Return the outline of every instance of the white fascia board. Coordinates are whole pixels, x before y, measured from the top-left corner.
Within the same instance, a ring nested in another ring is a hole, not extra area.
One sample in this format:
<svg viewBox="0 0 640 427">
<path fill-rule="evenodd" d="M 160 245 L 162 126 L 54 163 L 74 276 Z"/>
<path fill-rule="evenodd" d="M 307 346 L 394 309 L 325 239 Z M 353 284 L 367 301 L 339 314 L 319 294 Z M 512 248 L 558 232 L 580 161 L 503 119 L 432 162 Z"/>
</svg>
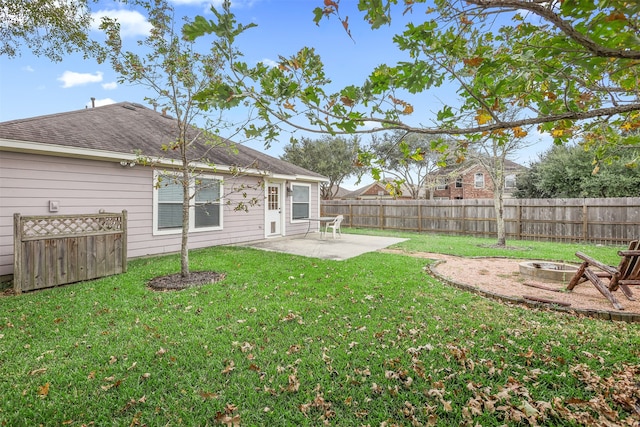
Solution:
<svg viewBox="0 0 640 427">
<path fill-rule="evenodd" d="M 290 175 L 286 174 L 274 174 L 269 176 L 271 177 L 269 178 L 276 179 L 284 180 L 299 181 L 323 182 L 329 182 L 328 178 L 294 174 Z"/>
<path fill-rule="evenodd" d="M 120 153 L 101 150 L 63 146 L 54 144 L 46 144 L 34 142 L 0 139 L 0 151 L 9 151 L 49 155 L 64 157 L 80 158 L 98 160 L 136 160 L 137 157 L 133 154 Z"/>
</svg>

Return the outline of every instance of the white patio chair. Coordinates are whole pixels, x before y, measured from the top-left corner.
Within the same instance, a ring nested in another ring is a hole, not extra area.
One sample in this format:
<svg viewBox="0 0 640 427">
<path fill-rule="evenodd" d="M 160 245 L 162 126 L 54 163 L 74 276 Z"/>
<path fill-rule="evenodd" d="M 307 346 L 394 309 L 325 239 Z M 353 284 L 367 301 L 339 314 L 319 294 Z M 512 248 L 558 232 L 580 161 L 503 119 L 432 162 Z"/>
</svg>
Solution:
<svg viewBox="0 0 640 427">
<path fill-rule="evenodd" d="M 340 227 L 342 220 L 343 222 L 344 217 L 343 215 L 339 215 L 331 222 L 327 223 L 325 230 L 325 236 L 328 231 L 329 228 L 333 229 L 332 230 L 333 238 L 336 239 L 336 232 L 341 238 L 341 232 Z"/>
</svg>

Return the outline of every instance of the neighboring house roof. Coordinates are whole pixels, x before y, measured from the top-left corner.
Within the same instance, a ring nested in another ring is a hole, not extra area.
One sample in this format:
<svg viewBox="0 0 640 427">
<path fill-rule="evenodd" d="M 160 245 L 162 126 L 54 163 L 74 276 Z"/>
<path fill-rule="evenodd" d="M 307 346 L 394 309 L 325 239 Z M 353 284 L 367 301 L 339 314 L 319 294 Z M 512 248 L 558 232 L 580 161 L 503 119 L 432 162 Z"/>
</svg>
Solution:
<svg viewBox="0 0 640 427">
<path fill-rule="evenodd" d="M 447 176 L 453 174 L 459 175 L 463 175 L 467 173 L 478 166 L 483 167 L 477 160 L 468 160 L 460 164 L 448 165 L 440 168 L 432 173 L 433 175 L 438 176 Z M 507 159 L 505 159 L 504 163 L 505 167 L 505 171 L 517 171 L 526 169 L 526 167 Z"/>
<path fill-rule="evenodd" d="M 335 199 L 343 198 L 346 194 L 350 193 L 351 191 L 342 187 L 338 187 L 336 194 L 334 196 Z"/>
<path fill-rule="evenodd" d="M 18 149 L 22 147 L 19 143 L 12 147 L 10 142 L 21 142 L 43 144 L 62 155 L 75 153 L 76 157 L 95 157 L 95 153 L 110 154 L 113 159 L 113 154 L 122 153 L 124 159 L 135 159 L 137 152 L 152 158 L 169 158 L 178 159 L 179 152 L 162 151 L 162 145 L 171 143 L 176 140 L 177 120 L 139 104 L 128 102 L 122 102 L 105 106 L 11 121 L 0 123 L 0 147 Z M 240 144 L 221 139 L 223 143 L 212 146 L 204 144 L 194 144 L 190 152 L 190 158 L 194 160 L 206 159 L 215 165 L 248 168 L 277 175 L 300 176 L 319 181 L 326 180 L 322 175 L 260 152 Z M 191 138 L 197 137 L 199 130 L 193 127 L 189 133 Z M 33 151 L 37 151 L 37 147 L 31 147 Z M 91 156 L 86 150 L 92 150 Z"/>
<path fill-rule="evenodd" d="M 377 181 L 348 193 L 341 196 L 342 199 L 374 198 L 379 197 L 389 198 L 393 198 L 390 192 L 387 188 L 387 183 L 383 182 Z M 405 197 L 410 194 L 409 190 L 406 188 L 404 183 L 401 187 L 402 195 L 396 195 L 397 198 Z"/>
</svg>

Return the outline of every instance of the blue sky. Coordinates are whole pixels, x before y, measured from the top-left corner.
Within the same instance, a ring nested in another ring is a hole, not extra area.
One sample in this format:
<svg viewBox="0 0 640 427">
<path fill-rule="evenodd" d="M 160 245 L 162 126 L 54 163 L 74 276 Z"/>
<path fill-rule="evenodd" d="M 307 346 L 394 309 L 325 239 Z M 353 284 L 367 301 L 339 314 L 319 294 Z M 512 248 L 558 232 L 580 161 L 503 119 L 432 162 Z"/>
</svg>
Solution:
<svg viewBox="0 0 640 427">
<path fill-rule="evenodd" d="M 260 61 L 276 61 L 279 55 L 290 56 L 305 46 L 313 46 L 325 62 L 326 72 L 338 87 L 353 84 L 361 84 L 376 65 L 397 61 L 402 55 L 392 43 L 392 35 L 400 31 L 399 25 L 375 31 L 371 31 L 355 8 L 356 0 L 342 0 L 341 5 L 341 16 L 348 16 L 354 41 L 348 37 L 335 17 L 316 26 L 313 20 L 313 8 L 324 5 L 322 0 L 239 0 L 232 2 L 232 10 L 240 24 L 254 23 L 258 26 L 248 31 L 237 40 L 247 63 L 254 64 Z M 61 63 L 53 63 L 45 58 L 34 56 L 24 50 L 19 58 L 0 57 L 0 122 L 11 120 L 82 109 L 91 106 L 91 98 L 95 97 L 97 106 L 115 102 L 129 101 L 144 104 L 146 89 L 140 86 L 121 85 L 117 83 L 117 75 L 107 63 L 99 64 L 93 60 L 84 60 L 81 55 L 68 56 Z M 118 17 L 121 23 L 124 39 L 134 50 L 134 42 L 150 28 L 141 14 L 116 2 L 104 1 L 91 7 L 97 15 L 105 14 Z M 416 123 L 429 124 L 430 113 L 439 110 L 444 98 L 449 102 L 455 91 L 447 88 L 422 96 L 413 102 L 421 104 L 422 117 L 415 117 Z M 194 0 L 174 0 L 177 17 L 202 15 L 211 18 L 210 1 Z M 515 160 L 525 164 L 550 145 L 547 140 L 525 151 Z M 279 143 L 264 151 L 273 156 L 279 156 L 290 137 L 285 134 Z M 402 19 L 423 20 L 420 11 Z M 263 150 L 263 145 L 259 140 L 248 145 Z M 356 186 L 352 180 L 345 187 L 352 189 Z"/>
</svg>

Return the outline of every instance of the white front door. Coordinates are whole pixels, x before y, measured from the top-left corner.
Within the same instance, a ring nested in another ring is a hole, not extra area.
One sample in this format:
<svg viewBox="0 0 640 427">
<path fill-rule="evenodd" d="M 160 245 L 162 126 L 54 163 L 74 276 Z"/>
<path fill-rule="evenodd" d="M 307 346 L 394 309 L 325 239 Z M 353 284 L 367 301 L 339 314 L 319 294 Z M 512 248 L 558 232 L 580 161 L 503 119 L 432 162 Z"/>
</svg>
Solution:
<svg viewBox="0 0 640 427">
<path fill-rule="evenodd" d="M 266 201 L 265 230 L 265 235 L 270 236 L 281 235 L 282 219 L 283 212 L 282 205 L 282 183 L 267 183 Z"/>
</svg>

